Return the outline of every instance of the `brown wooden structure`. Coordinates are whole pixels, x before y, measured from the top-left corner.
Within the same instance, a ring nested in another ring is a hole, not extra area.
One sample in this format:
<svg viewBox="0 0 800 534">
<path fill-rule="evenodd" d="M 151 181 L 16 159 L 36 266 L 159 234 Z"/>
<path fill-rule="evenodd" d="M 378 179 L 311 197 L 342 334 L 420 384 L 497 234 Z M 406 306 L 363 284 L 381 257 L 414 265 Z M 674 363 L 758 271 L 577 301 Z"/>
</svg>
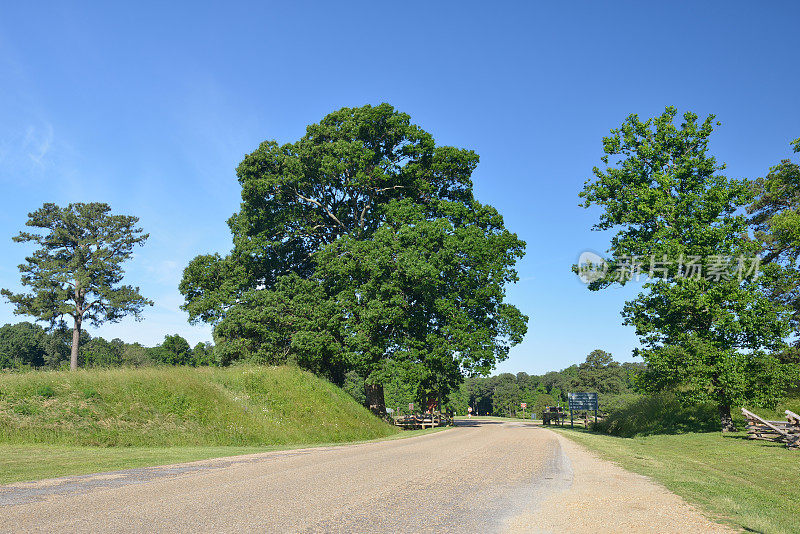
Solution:
<svg viewBox="0 0 800 534">
<path fill-rule="evenodd" d="M 800 449 L 800 416 L 789 410 L 784 411 L 787 417 L 787 421 L 769 421 L 761 418 L 752 412 L 742 408 L 742 412 L 747 421 L 746 427 L 749 439 L 756 439 L 783 442 L 791 449 Z"/>
<path fill-rule="evenodd" d="M 394 418 L 394 424 L 404 429 L 419 429 L 432 428 L 440 426 L 449 426 L 453 424 L 453 420 L 448 414 L 442 414 L 438 413 L 429 413 L 405 415 L 398 416 Z"/>
</svg>

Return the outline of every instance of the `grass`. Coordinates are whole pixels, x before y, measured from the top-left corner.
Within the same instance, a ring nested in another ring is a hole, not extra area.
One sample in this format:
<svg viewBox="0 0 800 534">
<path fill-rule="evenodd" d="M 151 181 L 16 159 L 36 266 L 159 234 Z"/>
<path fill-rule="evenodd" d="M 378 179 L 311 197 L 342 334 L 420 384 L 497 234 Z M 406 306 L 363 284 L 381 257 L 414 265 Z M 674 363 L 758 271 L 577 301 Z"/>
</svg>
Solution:
<svg viewBox="0 0 800 534">
<path fill-rule="evenodd" d="M 718 432 L 639 436 L 628 438 L 606 435 L 575 429 L 552 427 L 557 431 L 627 469 L 658 481 L 670 490 L 697 505 L 713 518 L 754 532 L 773 533 L 792 533 L 800 531 L 800 490 L 795 475 L 800 464 L 800 451 L 791 451 L 776 443 L 746 440 L 744 432 L 725 435 Z"/>
<path fill-rule="evenodd" d="M 160 367 L 156 368 L 34 372 L 0 374 L 0 483 L 171 463 L 289 448 L 359 442 L 401 436 L 400 431 L 377 418 L 336 386 L 296 367 L 237 366 L 229 368 Z M 402 437 L 414 436 L 417 432 L 403 432 Z"/>
<path fill-rule="evenodd" d="M 0 376 L 0 444 L 49 444 L 117 447 L 224 446 L 276 446 L 296 444 L 348 442 L 389 436 L 398 430 L 376 418 L 344 392 L 330 383 L 295 367 L 266 367 L 242 366 L 229 368 L 208 368 L 166 367 L 143 369 L 123 369 L 13 373 Z"/>
<path fill-rule="evenodd" d="M 278 446 L 187 446 L 165 447 L 104 447 L 28 444 L 18 445 L 0 444 L 0 484 L 38 480 L 50 478 L 170 464 L 295 448 L 331 446 L 338 443 L 324 443 L 302 444 Z M 447 428 L 435 428 L 433 429 L 405 431 L 382 438 L 349 443 L 359 443 L 386 440 L 400 439 L 442 431 Z"/>
<path fill-rule="evenodd" d="M 594 426 L 594 430 L 607 434 L 623 437 L 666 434 L 679 434 L 691 432 L 714 432 L 719 430 L 720 424 L 717 408 L 713 403 L 683 403 L 675 395 L 668 393 L 650 395 L 632 396 L 618 406 L 604 419 Z M 797 412 L 800 408 L 800 398 L 790 397 L 773 409 L 747 407 L 760 416 L 770 420 L 787 420 L 783 410 L 788 409 Z M 743 428 L 745 423 L 744 417 L 738 408 L 732 407 L 732 415 L 738 427 Z"/>
</svg>

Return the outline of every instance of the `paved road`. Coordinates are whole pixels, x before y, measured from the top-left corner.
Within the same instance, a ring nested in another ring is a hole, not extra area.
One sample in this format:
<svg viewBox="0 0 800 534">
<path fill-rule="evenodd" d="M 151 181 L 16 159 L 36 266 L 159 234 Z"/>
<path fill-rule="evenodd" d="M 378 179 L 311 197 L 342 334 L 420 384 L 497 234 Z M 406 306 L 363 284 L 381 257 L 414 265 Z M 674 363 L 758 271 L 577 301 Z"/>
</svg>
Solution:
<svg viewBox="0 0 800 534">
<path fill-rule="evenodd" d="M 178 465 L 0 486 L 0 531 L 96 532 L 100 531 L 283 532 L 457 532 L 538 531 L 536 511 L 548 498 L 560 502 L 573 485 L 573 469 L 562 438 L 543 428 L 524 422 L 464 421 L 457 428 L 418 437 L 367 444 L 266 453 Z M 550 524 L 546 530 L 570 530 Z"/>
</svg>

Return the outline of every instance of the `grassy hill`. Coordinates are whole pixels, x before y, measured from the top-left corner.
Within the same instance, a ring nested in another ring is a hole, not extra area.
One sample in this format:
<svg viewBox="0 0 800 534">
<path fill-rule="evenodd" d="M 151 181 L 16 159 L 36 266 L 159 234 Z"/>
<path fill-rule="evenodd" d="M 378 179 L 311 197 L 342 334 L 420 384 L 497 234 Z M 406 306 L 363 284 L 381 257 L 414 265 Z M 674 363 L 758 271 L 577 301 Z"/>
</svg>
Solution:
<svg viewBox="0 0 800 534">
<path fill-rule="evenodd" d="M 0 374 L 0 444 L 36 444 L 116 447 L 233 446 L 282 446 L 296 444 L 331 443 L 374 439 L 396 433 L 396 429 L 376 418 L 344 392 L 328 382 L 295 367 L 270 367 L 239 366 L 228 368 L 160 367 L 156 368 L 37 372 Z"/>
</svg>

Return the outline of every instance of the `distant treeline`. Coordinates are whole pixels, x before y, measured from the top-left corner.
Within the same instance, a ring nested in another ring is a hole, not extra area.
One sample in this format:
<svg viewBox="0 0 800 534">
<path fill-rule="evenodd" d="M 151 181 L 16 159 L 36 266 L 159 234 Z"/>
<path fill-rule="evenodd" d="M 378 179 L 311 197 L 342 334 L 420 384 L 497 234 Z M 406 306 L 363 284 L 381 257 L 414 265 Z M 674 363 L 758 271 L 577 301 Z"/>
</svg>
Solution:
<svg viewBox="0 0 800 534">
<path fill-rule="evenodd" d="M 636 394 L 636 377 L 646 368 L 643 363 L 621 362 L 614 361 L 611 354 L 598 349 L 591 352 L 583 363 L 570 366 L 560 371 L 552 371 L 542 375 L 530 375 L 522 371 L 516 374 L 504 373 L 489 377 L 466 377 L 463 383 L 444 400 L 445 408 L 461 415 L 468 414 L 468 408 L 472 406 L 473 414 L 503 416 L 522 415 L 521 403 L 526 403 L 525 416 L 535 413 L 540 415 L 544 406 L 557 405 L 567 406 L 567 393 L 574 391 L 598 392 L 601 410 L 610 410 L 630 400 Z M 416 392 L 398 377 L 385 385 L 386 407 L 406 413 L 409 404 L 418 400 Z M 348 376 L 344 388 L 358 400 L 363 401 L 363 382 L 356 376 Z M 415 410 L 425 408 L 415 403 Z"/>
<path fill-rule="evenodd" d="M 79 359 L 81 367 L 143 366 L 157 364 L 189 365 L 194 366 L 214 364 L 213 347 L 212 343 L 198 343 L 193 349 L 185 338 L 177 334 L 167 335 L 162 343 L 153 347 L 146 347 L 138 343 L 128 343 L 116 338 L 109 341 L 100 336 L 92 337 L 85 331 L 81 332 Z M 37 324 L 29 322 L 21 322 L 16 324 L 6 324 L 0 328 L 0 369 L 57 369 L 69 366 L 72 330 L 64 328 L 46 329 Z"/>
<path fill-rule="evenodd" d="M 585 362 L 559 371 L 552 371 L 542 375 L 532 375 L 522 372 L 515 374 L 505 373 L 490 377 L 468 377 L 457 392 L 451 396 L 451 403 L 458 413 L 466 413 L 468 407 L 473 407 L 473 413 L 484 415 L 508 416 L 521 415 L 521 403 L 526 403 L 525 417 L 534 412 L 539 418 L 544 406 L 561 405 L 566 409 L 568 392 L 598 392 L 601 410 L 609 410 L 631 397 L 636 391 L 635 377 L 646 367 L 641 363 L 621 363 L 613 360 L 611 354 L 601 350 L 596 350 L 589 354 Z"/>
</svg>

